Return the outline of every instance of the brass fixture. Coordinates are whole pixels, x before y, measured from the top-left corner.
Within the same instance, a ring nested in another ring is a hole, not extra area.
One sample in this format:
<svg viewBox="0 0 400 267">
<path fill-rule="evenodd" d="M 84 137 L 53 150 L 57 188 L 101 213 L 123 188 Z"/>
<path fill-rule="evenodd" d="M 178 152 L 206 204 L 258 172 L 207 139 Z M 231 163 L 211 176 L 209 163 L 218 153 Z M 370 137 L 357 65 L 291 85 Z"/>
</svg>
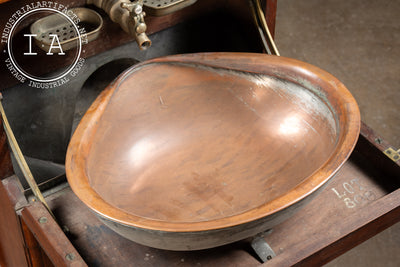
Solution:
<svg viewBox="0 0 400 267">
<path fill-rule="evenodd" d="M 396 150 L 394 148 L 390 147 L 384 151 L 384 154 L 389 157 L 389 158 L 395 162 L 398 162 L 396 161 L 400 160 L 400 149 Z"/>
<path fill-rule="evenodd" d="M 163 0 L 144 0 L 144 8 L 147 13 L 151 16 L 161 16 L 169 14 L 179 10 L 195 3 L 198 0 L 171 0 L 167 1 Z"/>
<path fill-rule="evenodd" d="M 133 19 L 134 23 L 134 35 L 138 44 L 141 50 L 142 49 L 146 49 L 151 46 L 151 42 L 150 40 L 145 33 L 147 29 L 147 25 L 145 24 L 144 17 L 146 15 L 143 11 L 143 0 L 139 0 L 134 2 L 128 3 L 121 3 L 121 7 L 129 11 L 130 17 Z"/>
<path fill-rule="evenodd" d="M 280 54 L 277 48 L 270 32 L 265 18 L 264 13 L 259 0 L 249 0 L 250 7 L 252 12 L 253 18 L 259 32 L 264 48 L 267 52 L 269 54 L 280 56 Z"/>
<path fill-rule="evenodd" d="M 137 43 L 140 49 L 144 50 L 151 46 L 151 41 L 147 36 L 145 32 L 147 30 L 147 26 L 144 20 L 146 14 L 143 10 L 143 0 L 137 0 L 132 2 L 128 0 L 87 0 L 87 4 L 92 4 L 104 10 L 108 14 L 112 21 L 118 23 L 124 31 L 135 37 Z"/>
<path fill-rule="evenodd" d="M 52 14 L 35 21 L 30 27 L 30 32 L 35 35 L 34 39 L 39 48 L 47 52 L 48 52 L 51 46 L 53 33 L 58 36 L 62 50 L 62 51 L 66 51 L 76 47 L 78 42 L 78 34 L 71 23 L 62 16 L 58 14 Z M 90 26 L 89 28 L 85 28 L 87 31 L 84 36 L 81 36 L 82 43 L 87 43 L 98 38 L 103 24 L 103 18 L 95 11 L 88 8 L 79 7 L 70 9 L 79 19 L 79 22 Z"/>
</svg>

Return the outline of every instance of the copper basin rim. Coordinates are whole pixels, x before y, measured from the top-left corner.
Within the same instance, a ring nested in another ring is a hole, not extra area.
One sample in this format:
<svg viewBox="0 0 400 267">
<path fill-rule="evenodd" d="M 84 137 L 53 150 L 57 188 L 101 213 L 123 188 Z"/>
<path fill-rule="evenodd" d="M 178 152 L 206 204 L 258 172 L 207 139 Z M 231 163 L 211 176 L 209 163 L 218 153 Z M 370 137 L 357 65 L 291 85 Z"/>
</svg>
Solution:
<svg viewBox="0 0 400 267">
<path fill-rule="evenodd" d="M 289 58 L 247 53 L 201 53 L 163 57 L 143 62 L 128 69 L 102 92 L 82 119 L 69 144 L 66 160 L 67 179 L 74 193 L 107 224 L 114 230 L 135 241 L 150 246 L 176 250 L 190 250 L 217 246 L 248 237 L 271 227 L 292 214 L 289 210 L 300 207 L 305 199 L 322 187 L 339 169 L 351 154 L 359 135 L 360 115 L 356 101 L 342 83 L 330 74 L 312 65 Z M 214 232 L 224 232 L 220 239 L 195 245 L 199 238 L 211 238 Z M 160 232 L 172 241 L 160 241 Z"/>
</svg>

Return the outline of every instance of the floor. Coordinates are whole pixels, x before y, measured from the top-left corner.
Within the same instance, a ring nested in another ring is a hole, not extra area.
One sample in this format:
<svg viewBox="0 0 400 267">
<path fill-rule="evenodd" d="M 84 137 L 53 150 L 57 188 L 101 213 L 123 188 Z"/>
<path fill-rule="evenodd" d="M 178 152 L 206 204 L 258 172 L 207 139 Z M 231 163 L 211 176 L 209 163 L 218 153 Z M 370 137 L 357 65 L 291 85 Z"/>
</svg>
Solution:
<svg viewBox="0 0 400 267">
<path fill-rule="evenodd" d="M 400 110 L 399 106 L 400 90 L 400 1 L 386 0 L 375 1 L 369 0 L 313 0 L 301 1 L 279 0 L 276 30 L 276 42 L 282 56 L 294 58 L 313 64 L 331 73 L 341 80 L 353 94 L 359 104 L 362 120 L 396 148 L 400 148 Z M 325 266 L 331 267 L 338 266 L 400 266 L 400 223 L 397 224 L 331 262 Z"/>
</svg>

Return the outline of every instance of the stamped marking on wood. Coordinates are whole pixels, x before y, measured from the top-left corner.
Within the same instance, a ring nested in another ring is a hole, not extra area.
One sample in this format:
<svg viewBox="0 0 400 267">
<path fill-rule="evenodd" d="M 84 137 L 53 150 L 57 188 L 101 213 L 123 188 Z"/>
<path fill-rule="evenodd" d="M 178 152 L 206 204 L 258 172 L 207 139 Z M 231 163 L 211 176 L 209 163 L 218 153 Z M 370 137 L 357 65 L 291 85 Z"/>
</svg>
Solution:
<svg viewBox="0 0 400 267">
<path fill-rule="evenodd" d="M 332 191 L 336 194 L 339 199 L 343 200 L 347 208 L 351 209 L 368 202 L 376 200 L 376 194 L 370 189 L 364 186 L 360 183 L 359 179 L 356 178 L 342 184 L 342 186 L 337 187 L 338 189 L 332 187 Z"/>
</svg>

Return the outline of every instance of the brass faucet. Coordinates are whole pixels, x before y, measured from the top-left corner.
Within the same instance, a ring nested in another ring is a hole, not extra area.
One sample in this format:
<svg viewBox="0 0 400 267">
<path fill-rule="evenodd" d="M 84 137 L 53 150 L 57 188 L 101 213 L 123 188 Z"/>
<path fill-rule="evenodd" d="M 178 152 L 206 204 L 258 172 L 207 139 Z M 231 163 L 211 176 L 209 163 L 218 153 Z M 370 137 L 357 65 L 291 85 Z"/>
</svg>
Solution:
<svg viewBox="0 0 400 267">
<path fill-rule="evenodd" d="M 143 10 L 143 0 L 138 0 L 133 2 L 127 3 L 121 3 L 121 7 L 129 11 L 129 13 L 134 23 L 133 30 L 134 28 L 134 34 L 136 41 L 141 49 L 146 49 L 151 46 L 151 42 L 149 38 L 148 38 L 146 34 L 147 26 L 144 20 L 145 15 L 146 15 L 144 11 Z"/>
<path fill-rule="evenodd" d="M 124 31 L 135 37 L 137 43 L 140 49 L 144 50 L 151 46 L 151 42 L 146 34 L 147 26 L 144 20 L 145 14 L 143 10 L 143 0 L 137 0 L 132 2 L 128 0 L 87 0 L 87 4 L 93 4 L 98 7 L 104 10 L 108 14 L 112 21 L 118 23 Z"/>
</svg>

